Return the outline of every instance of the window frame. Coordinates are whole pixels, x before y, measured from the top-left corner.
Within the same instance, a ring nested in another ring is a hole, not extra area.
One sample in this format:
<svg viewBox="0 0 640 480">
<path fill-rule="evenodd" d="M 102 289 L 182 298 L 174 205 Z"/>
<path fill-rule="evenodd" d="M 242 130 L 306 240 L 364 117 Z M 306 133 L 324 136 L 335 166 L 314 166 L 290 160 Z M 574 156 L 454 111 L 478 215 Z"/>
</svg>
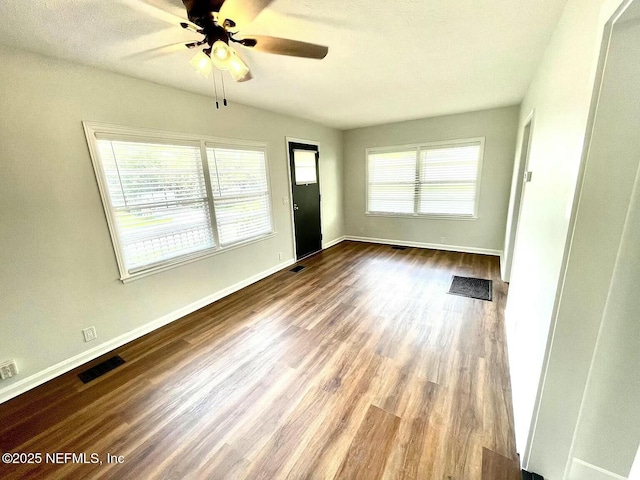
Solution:
<svg viewBox="0 0 640 480">
<path fill-rule="evenodd" d="M 271 187 L 271 177 L 266 143 L 255 141 L 143 128 L 123 126 L 94 122 L 82 121 L 83 127 L 111 239 L 120 275 L 120 280 L 125 283 L 202 259 L 232 250 L 273 237 L 277 234 L 275 229 L 273 197 Z M 108 137 L 124 141 L 139 140 L 151 143 L 184 144 L 199 145 L 206 190 L 212 230 L 215 246 L 130 270 L 126 268 L 123 248 L 120 238 L 115 213 L 109 192 L 107 180 L 100 156 L 97 142 L 100 137 Z M 209 172 L 209 162 L 206 150 L 208 145 L 222 145 L 263 151 L 267 181 L 270 232 L 262 235 L 222 246 L 220 241 Z"/>
<path fill-rule="evenodd" d="M 370 147 L 365 149 L 365 215 L 375 217 L 418 218 L 452 220 L 477 220 L 478 218 L 485 143 L 485 137 L 471 137 L 467 138 L 440 141 L 424 142 L 408 144 L 378 147 Z M 423 149 L 430 149 L 472 145 L 480 143 L 476 175 L 476 186 L 473 215 L 447 214 L 432 214 L 418 213 L 421 162 L 420 154 Z M 369 210 L 369 154 L 398 152 L 405 150 L 416 150 L 416 171 L 414 179 L 414 213 L 387 212 L 377 212 Z"/>
</svg>

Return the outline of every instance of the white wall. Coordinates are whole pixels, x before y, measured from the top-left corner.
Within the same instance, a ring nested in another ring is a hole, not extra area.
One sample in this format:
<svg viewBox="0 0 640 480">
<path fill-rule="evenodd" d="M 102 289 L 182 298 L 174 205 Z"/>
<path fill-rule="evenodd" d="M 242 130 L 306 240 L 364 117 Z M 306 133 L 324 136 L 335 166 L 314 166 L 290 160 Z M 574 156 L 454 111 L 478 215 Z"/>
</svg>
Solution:
<svg viewBox="0 0 640 480">
<path fill-rule="evenodd" d="M 441 237 L 445 237 L 445 245 L 476 251 L 498 254 L 502 252 L 515 145 L 519 107 L 513 106 L 490 110 L 416 120 L 350 130 L 344 132 L 344 181 L 345 229 L 348 236 L 388 239 L 402 243 L 429 244 L 441 244 Z M 476 137 L 486 137 L 482 174 L 478 220 L 457 220 L 371 216 L 366 215 L 366 168 L 365 149 L 369 148 Z"/>
<path fill-rule="evenodd" d="M 16 383 L 40 374 L 40 381 L 60 371 L 47 369 L 65 361 L 87 360 L 83 354 L 174 312 L 244 280 L 276 268 L 293 259 L 290 206 L 283 204 L 282 199 L 289 196 L 285 136 L 320 141 L 323 233 L 326 244 L 343 235 L 342 204 L 342 132 L 311 122 L 234 104 L 216 112 L 213 99 L 99 70 L 0 47 L 0 257 L 0 323 L 0 360 L 17 359 L 21 375 L 2 384 L 0 400 L 16 393 Z M 267 142 L 276 234 L 271 238 L 123 285 L 118 279 L 118 270 L 81 123 L 83 120 Z M 98 342 L 83 343 L 81 329 L 93 325 L 97 326 Z M 278 252 L 284 252 L 283 262 L 278 259 Z"/>
<path fill-rule="evenodd" d="M 525 467 L 552 480 L 563 478 L 592 351 L 583 347 L 592 341 L 597 333 L 597 325 L 584 325 L 579 321 L 580 315 L 603 306 L 599 297 L 592 295 L 591 285 L 598 282 L 599 271 L 584 270 L 579 274 L 583 281 L 574 293 L 575 304 L 557 302 L 561 290 L 566 250 L 579 174 L 596 70 L 604 25 L 621 0 L 569 0 L 521 107 L 520 132 L 528 114 L 535 109 L 529 168 L 533 173 L 533 180 L 527 186 L 522 205 L 519 229 L 515 245 L 506 315 L 517 443 Z M 576 322 L 565 319 L 562 309 L 576 308 L 572 315 Z M 550 351 L 557 352 L 557 357 L 547 363 Z M 568 295 L 568 282 L 561 296 Z M 604 260 L 610 252 L 602 252 Z"/>
<path fill-rule="evenodd" d="M 640 0 L 635 0 L 633 8 L 628 10 L 614 27 L 584 179 L 576 222 L 576 236 L 569 259 L 565 288 L 560 311 L 563 320 L 577 326 L 592 323 L 600 327 L 596 344 L 585 346 L 595 351 L 576 431 L 572 456 L 613 474 L 626 477 L 629 473 L 640 439 L 640 299 L 637 294 L 640 277 L 640 139 L 637 131 L 640 114 L 640 91 L 636 86 L 640 84 Z M 590 282 L 592 295 L 604 296 L 604 309 L 578 310 L 576 304 L 585 299 L 569 297 L 573 284 L 580 288 L 586 284 L 582 276 L 592 270 L 599 280 Z M 632 9 L 638 14 L 634 20 L 628 20 Z"/>
<path fill-rule="evenodd" d="M 620 212 L 626 218 L 613 274 L 606 277 L 610 282 L 589 378 L 583 399 L 570 460 L 568 480 L 587 480 L 628 478 L 640 440 L 640 324 L 638 317 L 640 306 L 637 290 L 640 280 L 640 175 L 636 175 L 633 195 L 625 187 L 625 192 L 631 196 L 629 209 L 623 207 Z M 639 174 L 640 142 L 636 134 L 633 147 L 635 152 L 628 148 L 626 154 L 616 158 L 609 155 L 601 157 L 617 167 L 621 159 L 631 164 L 629 170 L 636 169 Z M 624 114 L 618 120 L 627 119 L 625 137 L 629 139 L 629 134 L 634 125 Z M 609 223 L 605 217 L 591 223 L 606 229 Z M 635 99 L 636 115 L 640 112 L 640 96 Z M 623 121 L 616 121 L 611 123 L 624 128 Z M 621 140 L 620 135 L 616 134 L 608 138 Z M 575 267 L 570 258 L 569 268 Z M 599 319 L 584 318 L 589 322 Z"/>
<path fill-rule="evenodd" d="M 640 447 L 639 447 L 629 476 L 629 480 L 640 480 Z"/>
</svg>

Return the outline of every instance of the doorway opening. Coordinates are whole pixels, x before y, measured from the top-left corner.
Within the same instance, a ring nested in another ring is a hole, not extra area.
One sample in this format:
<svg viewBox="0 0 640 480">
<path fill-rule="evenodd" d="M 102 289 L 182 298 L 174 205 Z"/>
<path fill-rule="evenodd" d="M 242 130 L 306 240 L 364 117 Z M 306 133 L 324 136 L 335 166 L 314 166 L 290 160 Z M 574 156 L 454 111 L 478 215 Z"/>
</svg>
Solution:
<svg viewBox="0 0 640 480">
<path fill-rule="evenodd" d="M 517 182 L 514 194 L 514 202 L 511 220 L 511 228 L 508 232 L 505 247 L 505 256 L 503 260 L 504 265 L 502 275 L 504 281 L 509 282 L 518 228 L 522 211 L 522 206 L 526 184 L 532 180 L 532 173 L 529 169 L 529 162 L 533 124 L 534 118 L 534 112 L 532 112 L 527 119 L 524 127 L 517 174 L 521 181 Z"/>
</svg>

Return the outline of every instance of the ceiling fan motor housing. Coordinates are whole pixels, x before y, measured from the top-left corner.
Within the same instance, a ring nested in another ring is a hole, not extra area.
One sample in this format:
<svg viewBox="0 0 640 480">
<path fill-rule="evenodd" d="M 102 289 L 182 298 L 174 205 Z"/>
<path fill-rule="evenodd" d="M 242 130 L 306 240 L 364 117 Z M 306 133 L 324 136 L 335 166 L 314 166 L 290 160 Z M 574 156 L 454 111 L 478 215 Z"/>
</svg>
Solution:
<svg viewBox="0 0 640 480">
<path fill-rule="evenodd" d="M 212 26 L 203 28 L 207 43 L 211 46 L 218 40 L 222 41 L 227 44 L 229 44 L 229 36 L 226 30 L 222 27 L 217 25 Z"/>
<path fill-rule="evenodd" d="M 195 24 L 205 28 L 206 26 L 215 24 L 214 13 L 219 12 L 225 0 L 208 0 L 204 1 L 200 0 L 183 0 L 189 20 Z"/>
<path fill-rule="evenodd" d="M 216 16 L 225 0 L 209 0 L 205 1 L 199 0 L 182 0 L 186 8 L 188 17 L 191 22 L 201 27 L 202 31 L 209 46 L 212 46 L 216 41 L 220 40 L 227 44 L 229 43 L 228 33 L 225 28 L 217 23 Z"/>
</svg>

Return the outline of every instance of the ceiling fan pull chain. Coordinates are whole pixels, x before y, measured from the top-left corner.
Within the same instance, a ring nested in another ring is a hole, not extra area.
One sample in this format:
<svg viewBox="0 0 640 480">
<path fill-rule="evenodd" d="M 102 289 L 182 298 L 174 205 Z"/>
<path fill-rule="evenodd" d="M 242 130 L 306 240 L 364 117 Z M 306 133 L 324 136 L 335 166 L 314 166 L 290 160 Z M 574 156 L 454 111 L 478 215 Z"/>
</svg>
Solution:
<svg viewBox="0 0 640 480">
<path fill-rule="evenodd" d="M 214 87 L 215 96 L 216 104 L 216 109 L 219 109 L 219 105 L 218 98 L 217 88 L 215 76 L 215 68 L 212 72 L 212 76 Z"/>
<path fill-rule="evenodd" d="M 223 105 L 226 107 L 228 105 L 227 103 L 225 87 L 224 80 L 224 74 L 225 73 L 221 72 L 222 85 L 223 93 Z"/>
</svg>

